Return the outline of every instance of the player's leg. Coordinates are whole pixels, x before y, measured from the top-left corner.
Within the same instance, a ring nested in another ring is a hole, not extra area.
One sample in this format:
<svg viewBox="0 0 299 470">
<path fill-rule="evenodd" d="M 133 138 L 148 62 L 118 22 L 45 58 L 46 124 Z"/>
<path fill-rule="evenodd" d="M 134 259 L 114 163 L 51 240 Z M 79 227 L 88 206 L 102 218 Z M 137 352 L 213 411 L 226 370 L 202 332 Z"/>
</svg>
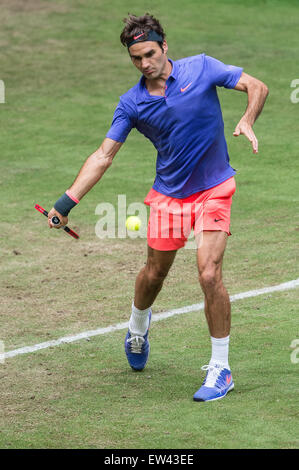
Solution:
<svg viewBox="0 0 299 470">
<path fill-rule="evenodd" d="M 199 276 L 199 281 L 205 296 L 205 313 L 211 336 L 215 338 L 221 338 L 226 337 L 230 334 L 231 318 L 231 312 L 229 296 L 223 283 L 222 274 L 222 265 L 224 253 L 227 242 L 227 233 L 220 231 L 204 231 L 201 244 L 197 253 L 197 261 Z"/>
<path fill-rule="evenodd" d="M 231 322 L 231 315 L 230 300 L 222 279 L 222 263 L 227 240 L 227 233 L 222 231 L 204 231 L 200 246 L 197 253 L 197 260 L 199 276 L 199 281 L 205 296 L 205 313 L 211 337 L 212 349 L 212 353 L 210 361 L 208 365 L 203 367 L 207 372 L 205 380 L 202 386 L 194 395 L 194 400 L 199 401 L 210 401 L 219 399 L 224 397 L 228 391 L 232 390 L 234 386 L 228 361 L 229 343 L 229 337 Z"/>
<path fill-rule="evenodd" d="M 184 241 L 179 237 L 175 237 L 173 231 L 174 220 L 169 207 L 172 198 L 163 195 L 152 190 L 144 201 L 151 206 L 147 235 L 148 245 L 148 253 L 146 265 L 140 271 L 137 277 L 135 285 L 135 294 L 129 326 L 130 331 L 143 336 L 147 330 L 148 324 L 149 310 L 162 287 L 164 281 L 175 258 L 177 250 L 184 245 Z"/>
<path fill-rule="evenodd" d="M 180 211 L 181 206 L 176 203 L 174 208 L 172 198 L 159 193 L 152 189 L 146 197 L 145 203 L 151 207 L 147 234 L 148 248 L 148 255 L 146 265 L 142 268 L 137 277 L 135 285 L 135 295 L 132 307 L 132 312 L 129 323 L 129 328 L 125 342 L 125 349 L 129 364 L 135 370 L 142 370 L 148 360 L 149 352 L 148 332 L 151 316 L 151 307 L 162 287 L 164 281 L 175 258 L 177 250 L 184 246 L 186 238 L 181 221 L 182 215 Z"/>
<path fill-rule="evenodd" d="M 146 264 L 140 271 L 137 277 L 135 285 L 135 290 L 134 305 L 139 309 L 143 310 L 149 308 L 153 303 L 161 289 L 164 281 L 175 258 L 176 254 L 176 250 L 168 251 L 162 251 L 156 250 L 148 246 L 148 255 Z"/>
<path fill-rule="evenodd" d="M 151 317 L 151 306 L 156 298 L 162 287 L 164 281 L 174 260 L 176 254 L 176 250 L 168 251 L 159 251 L 148 246 L 148 256 L 146 264 L 138 274 L 135 285 L 135 296 L 132 308 L 132 312 L 129 323 L 129 327 L 125 341 L 125 349 L 128 361 L 132 369 L 140 371 L 144 368 L 147 362 L 149 354 L 149 348 L 148 333 Z"/>
<path fill-rule="evenodd" d="M 135 286 L 135 294 L 134 301 L 132 305 L 132 312 L 129 323 L 129 330 L 134 335 L 144 336 L 148 329 L 150 319 L 149 319 L 151 307 L 162 287 L 164 281 L 175 258 L 176 250 L 168 251 L 159 251 L 148 246 L 148 255 L 146 264 L 140 271 L 136 279 Z"/>
</svg>

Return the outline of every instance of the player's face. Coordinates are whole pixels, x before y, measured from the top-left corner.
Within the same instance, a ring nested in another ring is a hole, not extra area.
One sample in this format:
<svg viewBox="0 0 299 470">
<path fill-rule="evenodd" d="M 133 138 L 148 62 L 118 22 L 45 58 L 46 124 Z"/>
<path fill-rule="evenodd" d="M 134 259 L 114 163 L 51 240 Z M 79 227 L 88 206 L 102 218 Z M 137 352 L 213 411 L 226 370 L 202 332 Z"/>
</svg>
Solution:
<svg viewBox="0 0 299 470">
<path fill-rule="evenodd" d="M 166 67 L 168 63 L 167 54 L 168 47 L 166 41 L 163 42 L 163 52 L 160 46 L 157 42 L 153 41 L 147 41 L 134 44 L 129 48 L 129 51 L 132 62 L 141 73 L 149 80 L 158 78 L 162 76 L 165 71 Z"/>
</svg>

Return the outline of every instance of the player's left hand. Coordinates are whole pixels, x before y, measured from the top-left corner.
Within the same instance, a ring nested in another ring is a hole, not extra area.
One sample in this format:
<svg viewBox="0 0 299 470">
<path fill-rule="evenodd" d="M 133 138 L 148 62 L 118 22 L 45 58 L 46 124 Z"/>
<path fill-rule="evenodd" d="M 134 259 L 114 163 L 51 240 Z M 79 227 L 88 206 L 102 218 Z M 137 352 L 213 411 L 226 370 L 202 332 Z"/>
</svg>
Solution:
<svg viewBox="0 0 299 470">
<path fill-rule="evenodd" d="M 241 119 L 239 123 L 237 125 L 233 134 L 234 136 L 238 136 L 241 134 L 245 135 L 252 145 L 253 153 L 257 154 L 258 152 L 258 141 L 256 137 L 250 124 L 245 120 Z"/>
</svg>

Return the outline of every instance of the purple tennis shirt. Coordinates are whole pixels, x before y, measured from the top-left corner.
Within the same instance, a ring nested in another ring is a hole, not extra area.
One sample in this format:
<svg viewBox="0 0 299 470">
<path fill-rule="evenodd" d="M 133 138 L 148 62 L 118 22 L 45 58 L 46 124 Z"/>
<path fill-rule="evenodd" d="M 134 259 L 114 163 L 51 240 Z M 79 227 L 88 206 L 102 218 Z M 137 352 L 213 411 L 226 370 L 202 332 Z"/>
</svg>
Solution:
<svg viewBox="0 0 299 470">
<path fill-rule="evenodd" d="M 176 61 L 169 60 L 172 65 L 172 71 L 166 82 L 166 96 L 154 96 L 150 95 L 145 85 L 144 75 L 137 84 L 121 97 L 113 117 L 112 125 L 106 136 L 118 142 L 124 142 L 132 128 L 135 128 L 151 141 L 157 150 L 156 175 L 153 188 L 162 194 L 176 198 L 185 198 L 196 192 L 208 189 L 223 182 L 235 174 L 235 170 L 230 165 L 226 142 L 224 134 L 224 124 L 216 87 L 234 88 L 238 82 L 243 69 L 232 65 L 226 65 L 214 58 L 202 54 L 186 58 Z"/>
</svg>

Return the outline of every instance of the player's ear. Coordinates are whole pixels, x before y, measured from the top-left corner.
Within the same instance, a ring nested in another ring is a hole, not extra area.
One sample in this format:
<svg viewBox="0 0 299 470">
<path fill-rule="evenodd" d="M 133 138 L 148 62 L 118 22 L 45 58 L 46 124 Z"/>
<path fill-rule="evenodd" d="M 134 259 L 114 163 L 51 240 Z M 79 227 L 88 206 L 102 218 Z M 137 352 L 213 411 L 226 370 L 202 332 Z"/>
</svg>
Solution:
<svg viewBox="0 0 299 470">
<path fill-rule="evenodd" d="M 166 40 L 164 40 L 162 44 L 162 49 L 164 54 L 166 54 L 168 51 L 168 46 Z"/>
</svg>

